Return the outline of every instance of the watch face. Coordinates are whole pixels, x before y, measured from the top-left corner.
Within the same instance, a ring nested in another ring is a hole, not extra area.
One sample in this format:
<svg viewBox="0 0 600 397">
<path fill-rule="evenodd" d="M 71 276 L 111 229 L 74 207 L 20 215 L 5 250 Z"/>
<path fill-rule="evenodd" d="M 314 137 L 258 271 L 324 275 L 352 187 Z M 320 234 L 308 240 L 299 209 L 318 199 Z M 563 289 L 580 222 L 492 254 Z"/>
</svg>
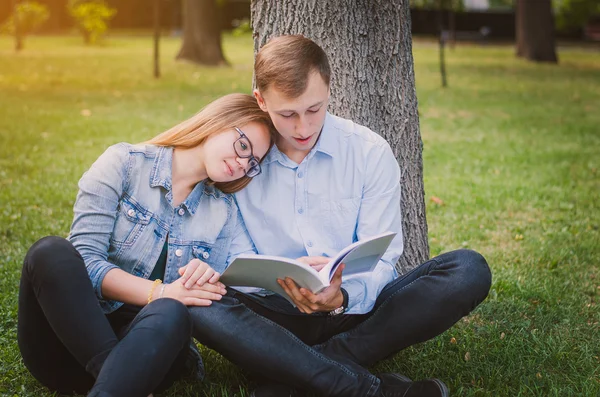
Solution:
<svg viewBox="0 0 600 397">
<path fill-rule="evenodd" d="M 341 307 L 340 307 L 329 312 L 329 315 L 333 316 L 338 315 L 344 313 L 345 309 L 342 305 Z"/>
</svg>

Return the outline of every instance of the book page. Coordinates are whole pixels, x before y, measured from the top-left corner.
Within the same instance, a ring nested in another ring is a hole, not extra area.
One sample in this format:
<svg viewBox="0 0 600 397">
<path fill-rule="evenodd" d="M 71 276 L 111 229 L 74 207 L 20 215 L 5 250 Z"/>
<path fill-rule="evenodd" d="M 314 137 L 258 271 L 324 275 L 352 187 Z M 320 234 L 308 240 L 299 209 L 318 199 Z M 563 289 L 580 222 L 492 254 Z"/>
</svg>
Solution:
<svg viewBox="0 0 600 397">
<path fill-rule="evenodd" d="M 294 260 L 281 257 L 261 255 L 240 255 L 229 266 L 220 277 L 220 281 L 229 286 L 247 286 L 264 288 L 280 294 L 287 298 L 287 295 L 277 282 L 277 278 L 282 279 L 290 277 L 300 286 L 308 289 L 315 293 L 319 292 L 324 288 L 329 285 L 329 280 L 323 281 L 320 274 L 310 266 Z"/>
<path fill-rule="evenodd" d="M 350 245 L 340 252 L 332 261 L 331 267 L 329 270 L 329 277 L 331 278 L 340 264 L 345 263 L 344 275 L 347 275 L 372 271 L 389 246 L 396 234 L 392 232 L 387 232 L 365 239 L 361 240 Z"/>
</svg>

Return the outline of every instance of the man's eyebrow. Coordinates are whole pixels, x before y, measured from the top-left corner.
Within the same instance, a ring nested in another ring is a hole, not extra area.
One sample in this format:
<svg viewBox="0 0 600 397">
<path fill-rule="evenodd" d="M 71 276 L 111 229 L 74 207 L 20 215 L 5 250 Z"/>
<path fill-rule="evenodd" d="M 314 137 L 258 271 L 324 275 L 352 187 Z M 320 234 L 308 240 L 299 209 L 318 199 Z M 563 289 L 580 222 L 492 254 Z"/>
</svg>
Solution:
<svg viewBox="0 0 600 397">
<path fill-rule="evenodd" d="M 308 107 L 311 108 L 318 106 L 321 106 L 324 102 L 325 101 L 320 101 L 322 102 L 319 102 L 315 104 L 314 104 L 311 106 Z"/>
</svg>

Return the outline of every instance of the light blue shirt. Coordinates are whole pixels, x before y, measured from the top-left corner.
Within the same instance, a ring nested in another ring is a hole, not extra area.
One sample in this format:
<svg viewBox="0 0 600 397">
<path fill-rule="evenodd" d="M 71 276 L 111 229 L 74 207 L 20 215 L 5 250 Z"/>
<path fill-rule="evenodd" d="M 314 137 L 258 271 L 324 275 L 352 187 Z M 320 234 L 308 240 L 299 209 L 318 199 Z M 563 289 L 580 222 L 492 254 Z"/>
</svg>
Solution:
<svg viewBox="0 0 600 397">
<path fill-rule="evenodd" d="M 295 258 L 306 256 L 334 256 L 343 248 L 358 240 L 388 231 L 397 233 L 389 248 L 372 273 L 343 277 L 343 288 L 349 293 L 349 314 L 367 313 L 372 309 L 379 293 L 390 282 L 398 276 L 395 265 L 403 250 L 400 202 L 401 195 L 399 166 L 388 143 L 380 136 L 367 128 L 327 113 L 321 136 L 315 146 L 300 164 L 295 163 L 274 146 L 262 163 L 262 172 L 243 190 L 236 194 L 236 199 L 247 229 L 259 254 L 274 255 Z"/>
</svg>

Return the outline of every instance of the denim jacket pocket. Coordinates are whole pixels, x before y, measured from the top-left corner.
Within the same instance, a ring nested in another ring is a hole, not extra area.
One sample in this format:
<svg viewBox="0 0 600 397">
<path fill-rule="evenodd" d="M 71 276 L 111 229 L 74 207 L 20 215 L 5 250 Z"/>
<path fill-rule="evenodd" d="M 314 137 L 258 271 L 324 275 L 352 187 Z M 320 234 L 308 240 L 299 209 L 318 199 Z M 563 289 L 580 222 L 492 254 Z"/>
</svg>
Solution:
<svg viewBox="0 0 600 397">
<path fill-rule="evenodd" d="M 227 246 L 219 243 L 214 244 L 202 243 L 193 247 L 193 256 L 203 261 L 212 267 L 216 271 L 222 274 L 225 270 L 227 266 L 227 257 L 228 253 Z"/>
<path fill-rule="evenodd" d="M 203 244 L 205 245 L 194 245 L 192 248 L 192 253 L 193 257 L 201 260 L 207 263 L 209 262 L 212 246 L 207 244 Z"/>
<path fill-rule="evenodd" d="M 136 241 L 147 225 L 149 224 L 152 217 L 151 213 L 138 204 L 132 197 L 124 197 L 119 204 L 114 229 L 111 238 L 111 243 L 119 247 L 131 247 Z"/>
</svg>

